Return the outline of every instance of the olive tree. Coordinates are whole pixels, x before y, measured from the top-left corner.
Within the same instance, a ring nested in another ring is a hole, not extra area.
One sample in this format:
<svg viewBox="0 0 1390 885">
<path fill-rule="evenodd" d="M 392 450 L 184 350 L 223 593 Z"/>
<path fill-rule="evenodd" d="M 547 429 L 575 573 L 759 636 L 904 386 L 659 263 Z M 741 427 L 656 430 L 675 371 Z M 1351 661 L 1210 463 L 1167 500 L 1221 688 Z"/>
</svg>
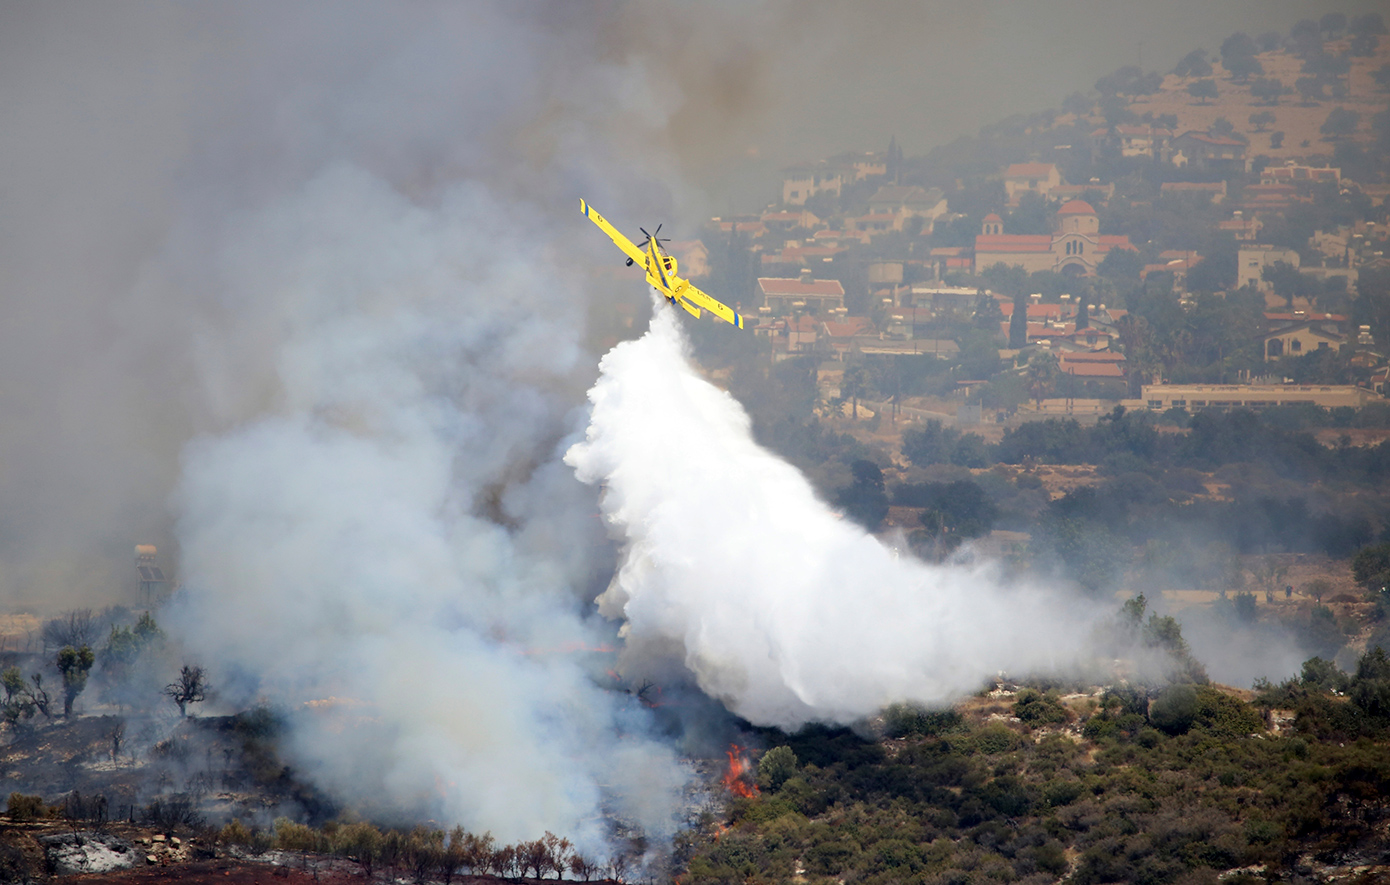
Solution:
<svg viewBox="0 0 1390 885">
<path fill-rule="evenodd" d="M 56 661 L 56 665 L 62 677 L 64 688 L 64 718 L 70 718 L 74 701 L 79 694 L 85 689 L 90 671 L 95 661 L 95 655 L 90 646 L 83 644 L 80 649 L 68 645 L 59 651 Z"/>
<path fill-rule="evenodd" d="M 164 690 L 164 694 L 172 700 L 179 708 L 181 716 L 187 717 L 186 707 L 190 703 L 197 703 L 205 700 L 206 691 L 205 673 L 203 667 L 184 665 L 181 669 L 179 681 L 167 685 Z"/>
</svg>

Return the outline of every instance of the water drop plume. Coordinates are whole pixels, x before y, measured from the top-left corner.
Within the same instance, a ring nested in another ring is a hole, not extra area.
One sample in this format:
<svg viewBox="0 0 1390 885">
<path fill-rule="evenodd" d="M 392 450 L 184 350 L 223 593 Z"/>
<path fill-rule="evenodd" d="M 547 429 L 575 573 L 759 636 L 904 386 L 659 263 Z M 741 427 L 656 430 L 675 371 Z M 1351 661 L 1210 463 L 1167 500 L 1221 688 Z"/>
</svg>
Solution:
<svg viewBox="0 0 1390 885">
<path fill-rule="evenodd" d="M 600 378 L 588 394 L 593 407 L 586 437 L 565 455 L 582 481 L 602 484 L 602 509 L 608 521 L 627 541 L 622 563 L 602 603 L 623 618 L 630 651 L 675 648 L 700 688 L 752 722 L 791 728 L 810 721 L 852 722 L 898 700 L 940 705 L 975 689 L 993 673 L 1051 670 L 1076 660 L 1088 631 L 1061 596 L 1042 587 L 1007 583 L 990 563 L 931 565 L 896 551 L 825 505 L 801 472 L 754 442 L 749 416 L 732 396 L 705 380 L 694 368 L 674 312 L 661 303 L 646 336 L 619 344 L 602 359 Z"/>
</svg>

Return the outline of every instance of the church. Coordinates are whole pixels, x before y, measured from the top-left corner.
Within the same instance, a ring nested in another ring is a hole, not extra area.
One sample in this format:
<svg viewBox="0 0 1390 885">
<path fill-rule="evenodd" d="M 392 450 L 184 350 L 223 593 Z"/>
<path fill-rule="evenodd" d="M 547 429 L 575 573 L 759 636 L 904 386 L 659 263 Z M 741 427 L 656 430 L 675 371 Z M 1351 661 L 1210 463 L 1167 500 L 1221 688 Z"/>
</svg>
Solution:
<svg viewBox="0 0 1390 885">
<path fill-rule="evenodd" d="M 1135 250 L 1127 235 L 1100 235 L 1099 220 L 1093 206 L 1082 200 L 1071 200 L 1062 205 L 1054 217 L 1052 235 L 1012 235 L 1002 233 L 1003 221 L 999 215 L 991 213 L 983 220 L 981 233 L 975 239 L 975 274 L 997 263 L 1020 266 L 1029 273 L 1046 270 L 1077 276 L 1093 276 L 1097 267 L 1112 248 Z"/>
</svg>

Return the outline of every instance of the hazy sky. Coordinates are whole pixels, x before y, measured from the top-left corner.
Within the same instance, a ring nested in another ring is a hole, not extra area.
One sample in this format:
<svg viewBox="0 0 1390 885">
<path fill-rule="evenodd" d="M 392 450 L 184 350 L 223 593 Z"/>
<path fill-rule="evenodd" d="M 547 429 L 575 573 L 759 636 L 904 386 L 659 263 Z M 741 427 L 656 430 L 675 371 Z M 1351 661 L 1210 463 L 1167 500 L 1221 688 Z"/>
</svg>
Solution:
<svg viewBox="0 0 1390 885">
<path fill-rule="evenodd" d="M 559 230 L 579 195 L 587 196 L 616 219 L 661 217 L 688 226 L 707 213 L 757 206 L 775 192 L 779 166 L 841 151 L 881 149 L 893 133 L 907 154 L 918 154 L 1011 113 L 1041 110 L 1141 54 L 1144 68 L 1166 70 L 1193 47 L 1213 51 L 1231 31 L 1286 31 L 1298 18 L 1378 8 L 1376 2 L 1207 2 L 747 3 L 721 3 L 387 4 L 6 2 L 0 14 L 0 601 L 56 606 L 99 597 L 127 579 L 132 544 L 152 540 L 169 550 L 167 502 L 187 439 L 236 424 L 275 396 L 262 353 L 227 333 L 239 310 L 202 283 L 220 223 L 295 187 L 329 164 L 347 162 L 369 168 L 415 199 L 455 177 L 474 176 L 555 211 Z"/>
<path fill-rule="evenodd" d="M 758 67 L 757 111 L 725 136 L 717 163 L 693 163 L 708 180 L 751 185 L 786 163 L 813 160 L 841 151 L 881 150 L 893 134 L 907 155 L 920 154 L 1009 115 L 1055 108 L 1071 91 L 1088 91 L 1097 79 L 1123 65 L 1141 64 L 1145 70 L 1168 71 L 1193 48 L 1214 51 L 1234 31 L 1286 33 L 1296 21 L 1338 11 L 1348 14 L 1384 9 L 1376 2 L 1334 3 L 1258 0 L 1213 3 L 1200 0 L 1063 0 L 1052 2 L 921 3 L 904 0 L 871 0 L 860 3 L 801 2 L 786 14 L 743 28 L 738 39 L 767 50 L 769 59 Z M 720 195 L 727 205 L 729 185 L 723 184 Z"/>
</svg>

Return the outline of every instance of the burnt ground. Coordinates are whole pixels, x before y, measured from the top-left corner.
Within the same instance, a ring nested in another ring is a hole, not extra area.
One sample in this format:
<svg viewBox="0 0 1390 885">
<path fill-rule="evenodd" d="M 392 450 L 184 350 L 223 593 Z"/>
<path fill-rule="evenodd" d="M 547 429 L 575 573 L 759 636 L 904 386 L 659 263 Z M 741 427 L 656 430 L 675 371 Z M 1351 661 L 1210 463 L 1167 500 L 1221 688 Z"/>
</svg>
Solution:
<svg viewBox="0 0 1390 885">
<path fill-rule="evenodd" d="M 258 857 L 217 845 L 208 831 L 181 830 L 183 837 L 154 828 L 112 823 L 97 830 L 75 830 L 71 823 L 56 821 L 16 823 L 0 816 L 0 883 L 92 883 L 98 885 L 145 885 L 176 882 L 197 885 L 287 885 L 415 881 L 413 874 L 401 869 L 376 868 L 369 880 L 362 868 L 351 860 L 305 853 L 272 851 Z M 52 858 L 46 855 L 44 841 L 73 834 L 87 838 L 115 837 L 135 848 L 136 862 L 132 868 L 95 872 L 66 872 L 54 869 Z M 480 875 L 458 875 L 451 881 L 465 885 L 555 885 L 556 880 L 509 879 Z M 594 885 L 618 885 L 612 879 L 593 880 Z"/>
<path fill-rule="evenodd" d="M 238 715 L 167 720 L 146 716 L 89 716 L 5 729 L 0 737 L 0 799 L 13 793 L 41 796 L 46 803 L 60 805 L 65 816 L 97 822 L 147 823 L 166 828 L 224 822 L 236 817 L 250 824 L 265 824 L 281 814 L 319 824 L 338 810 L 311 787 L 299 781 L 274 751 L 280 724 L 263 710 Z"/>
</svg>

